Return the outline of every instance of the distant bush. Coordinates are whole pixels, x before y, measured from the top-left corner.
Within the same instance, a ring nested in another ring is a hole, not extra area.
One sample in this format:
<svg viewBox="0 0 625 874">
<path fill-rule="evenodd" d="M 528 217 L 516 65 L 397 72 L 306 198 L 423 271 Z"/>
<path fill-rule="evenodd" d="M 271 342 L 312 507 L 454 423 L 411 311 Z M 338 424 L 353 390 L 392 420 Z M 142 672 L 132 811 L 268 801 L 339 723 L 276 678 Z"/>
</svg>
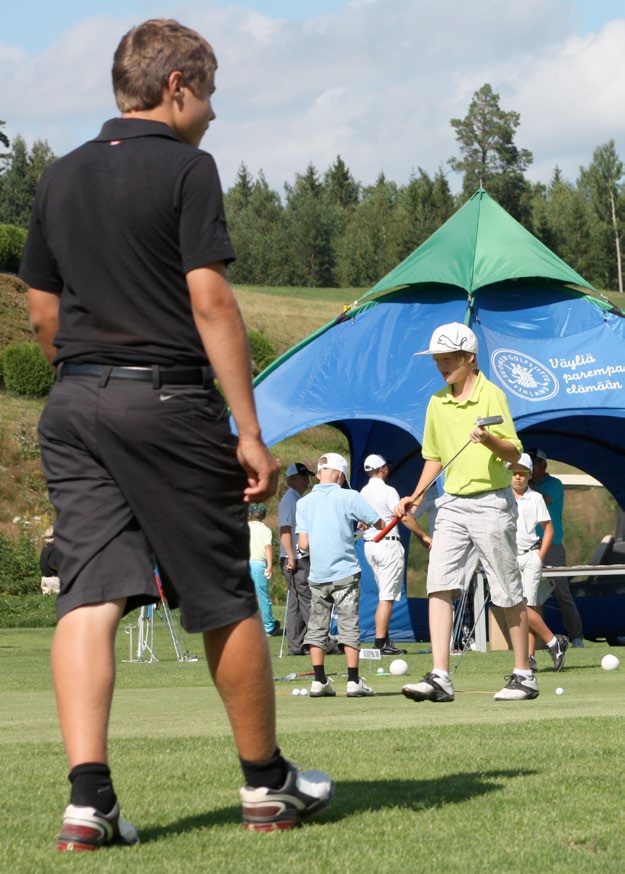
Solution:
<svg viewBox="0 0 625 874">
<path fill-rule="evenodd" d="M 253 370 L 253 375 L 255 376 L 271 364 L 276 359 L 277 355 L 274 345 L 265 335 L 257 331 L 249 330 L 248 334 Z"/>
<path fill-rule="evenodd" d="M 24 229 L 13 225 L 0 224 L 0 270 L 6 271 L 12 273 L 17 273 L 21 260 L 28 232 Z"/>
<path fill-rule="evenodd" d="M 21 530 L 18 539 L 14 540 L 0 533 L 0 595 L 9 595 L 18 596 L 36 592 L 40 589 L 41 575 L 39 564 L 39 556 L 27 530 Z"/>
<path fill-rule="evenodd" d="M 48 394 L 55 379 L 55 373 L 47 361 L 39 345 L 34 343 L 19 343 L 7 346 L 0 354 L 0 371 L 5 388 L 9 391 L 28 397 L 42 397 Z"/>
</svg>

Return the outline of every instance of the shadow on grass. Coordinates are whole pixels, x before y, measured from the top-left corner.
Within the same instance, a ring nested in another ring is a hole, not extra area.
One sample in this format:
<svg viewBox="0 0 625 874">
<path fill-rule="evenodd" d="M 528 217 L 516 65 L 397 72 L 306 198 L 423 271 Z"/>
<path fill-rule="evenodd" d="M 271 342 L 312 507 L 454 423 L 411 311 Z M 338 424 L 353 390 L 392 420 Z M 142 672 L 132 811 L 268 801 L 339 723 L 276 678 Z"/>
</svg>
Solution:
<svg viewBox="0 0 625 874">
<path fill-rule="evenodd" d="M 536 770 L 524 769 L 464 772 L 430 780 L 402 780 L 342 781 L 337 784 L 335 797 L 329 809 L 310 820 L 310 822 L 326 823 L 341 821 L 354 814 L 386 809 L 402 808 L 416 812 L 425 812 L 452 804 L 456 804 L 503 789 L 508 781 L 536 774 Z M 237 824 L 241 822 L 241 812 L 238 806 L 230 806 L 218 810 L 183 818 L 165 826 L 140 828 L 140 835 L 143 842 L 205 828 Z"/>
</svg>

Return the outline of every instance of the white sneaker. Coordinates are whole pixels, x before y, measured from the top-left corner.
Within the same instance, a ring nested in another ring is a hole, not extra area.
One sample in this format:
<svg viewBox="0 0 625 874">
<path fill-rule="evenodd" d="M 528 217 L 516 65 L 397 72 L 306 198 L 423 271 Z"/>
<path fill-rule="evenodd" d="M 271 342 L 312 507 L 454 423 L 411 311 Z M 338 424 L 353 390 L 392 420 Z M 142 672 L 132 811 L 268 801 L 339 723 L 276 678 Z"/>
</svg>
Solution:
<svg viewBox="0 0 625 874">
<path fill-rule="evenodd" d="M 315 680 L 312 681 L 310 691 L 310 697 L 328 697 L 335 696 L 336 692 L 329 679 L 327 679 L 325 684 Z"/>
<path fill-rule="evenodd" d="M 505 679 L 509 681 L 499 692 L 495 694 L 494 699 L 498 701 L 506 700 L 510 701 L 519 700 L 528 700 L 537 698 L 539 694 L 538 684 L 535 676 L 527 677 L 514 673 Z"/>
<path fill-rule="evenodd" d="M 57 841 L 57 851 L 93 851 L 110 845 L 131 845 L 139 842 L 139 838 L 135 827 L 123 818 L 120 813 L 119 805 L 117 801 L 112 811 L 108 814 L 104 815 L 92 807 L 71 805 L 65 809 L 61 832 Z"/>
<path fill-rule="evenodd" d="M 407 684 L 401 689 L 404 696 L 416 702 L 428 700 L 435 702 L 449 702 L 454 700 L 454 689 L 451 680 L 430 672 L 425 675 L 422 681 L 416 684 Z"/>
<path fill-rule="evenodd" d="M 367 697 L 374 696 L 374 690 L 369 687 L 364 681 L 363 678 L 359 678 L 359 682 L 348 681 L 347 686 L 347 697 Z"/>
<path fill-rule="evenodd" d="M 276 831 L 299 826 L 304 818 L 325 809 L 330 803 L 334 794 L 334 784 L 328 774 L 315 770 L 301 771 L 290 762 L 285 785 L 279 789 L 242 787 L 240 791 L 244 828 L 251 831 Z"/>
</svg>

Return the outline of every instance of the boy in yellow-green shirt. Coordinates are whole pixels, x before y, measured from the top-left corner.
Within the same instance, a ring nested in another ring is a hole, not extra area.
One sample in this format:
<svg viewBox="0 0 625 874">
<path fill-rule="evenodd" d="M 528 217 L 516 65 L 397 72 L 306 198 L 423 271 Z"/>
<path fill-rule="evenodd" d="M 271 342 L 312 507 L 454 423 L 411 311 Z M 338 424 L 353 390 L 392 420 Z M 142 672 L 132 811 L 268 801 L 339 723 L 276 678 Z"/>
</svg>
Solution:
<svg viewBox="0 0 625 874">
<path fill-rule="evenodd" d="M 400 517 L 419 506 L 422 496 L 417 497 L 449 462 L 444 493 L 437 501 L 437 516 L 428 570 L 429 622 L 434 667 L 420 683 L 404 685 L 402 693 L 413 701 L 454 701 L 454 690 L 449 671 L 450 643 L 453 619 L 453 601 L 464 584 L 466 565 L 478 556 L 488 578 L 492 603 L 504 609 L 514 652 L 515 666 L 506 686 L 495 695 L 495 700 L 526 700 L 538 697 L 538 687 L 528 663 L 528 621 L 516 551 L 516 504 L 505 463 L 518 461 L 523 447 L 515 430 L 505 394 L 485 378 L 477 366 L 478 341 L 473 331 L 459 322 L 440 326 L 434 333 L 428 349 L 415 354 L 431 354 L 447 386 L 430 398 L 426 414 L 422 452 L 425 461 L 421 476 L 413 495 L 402 499 L 394 511 Z M 503 421 L 487 430 L 476 420 L 499 415 Z M 468 439 L 470 444 L 454 458 Z"/>
</svg>

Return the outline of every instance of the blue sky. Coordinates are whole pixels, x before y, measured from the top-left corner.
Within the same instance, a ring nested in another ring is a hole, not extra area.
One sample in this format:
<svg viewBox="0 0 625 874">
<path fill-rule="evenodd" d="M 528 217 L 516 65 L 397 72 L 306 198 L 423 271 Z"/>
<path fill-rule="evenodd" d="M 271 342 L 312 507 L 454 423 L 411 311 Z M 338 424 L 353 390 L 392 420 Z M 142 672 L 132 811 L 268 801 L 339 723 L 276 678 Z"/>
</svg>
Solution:
<svg viewBox="0 0 625 874">
<path fill-rule="evenodd" d="M 219 60 L 216 101 L 217 119 L 202 145 L 216 156 L 225 188 L 231 184 L 242 161 L 254 175 L 262 170 L 272 186 L 280 189 L 311 162 L 323 173 L 339 153 L 360 182 L 371 185 L 381 170 L 401 185 L 420 167 L 432 175 L 458 151 L 449 120 L 466 114 L 472 94 L 487 81 L 500 96 L 502 109 L 514 109 L 522 115 L 516 144 L 535 153 L 528 177 L 547 183 L 556 165 L 573 181 L 581 165 L 589 164 L 595 147 L 613 138 L 622 158 L 625 150 L 625 4 L 620 0 L 526 0 L 521 4 L 503 0 L 344 0 L 170 0 L 166 3 L 149 0 L 33 0 L 5 5 L 0 26 L 0 73 L 3 82 L 2 117 L 9 138 L 21 133 L 29 143 L 43 138 L 61 155 L 97 133 L 102 121 L 116 113 L 109 82 L 111 56 L 120 37 L 130 26 L 148 17 L 172 16 L 204 33 L 214 46 Z M 457 189 L 459 178 L 450 173 L 452 187 Z"/>
</svg>

